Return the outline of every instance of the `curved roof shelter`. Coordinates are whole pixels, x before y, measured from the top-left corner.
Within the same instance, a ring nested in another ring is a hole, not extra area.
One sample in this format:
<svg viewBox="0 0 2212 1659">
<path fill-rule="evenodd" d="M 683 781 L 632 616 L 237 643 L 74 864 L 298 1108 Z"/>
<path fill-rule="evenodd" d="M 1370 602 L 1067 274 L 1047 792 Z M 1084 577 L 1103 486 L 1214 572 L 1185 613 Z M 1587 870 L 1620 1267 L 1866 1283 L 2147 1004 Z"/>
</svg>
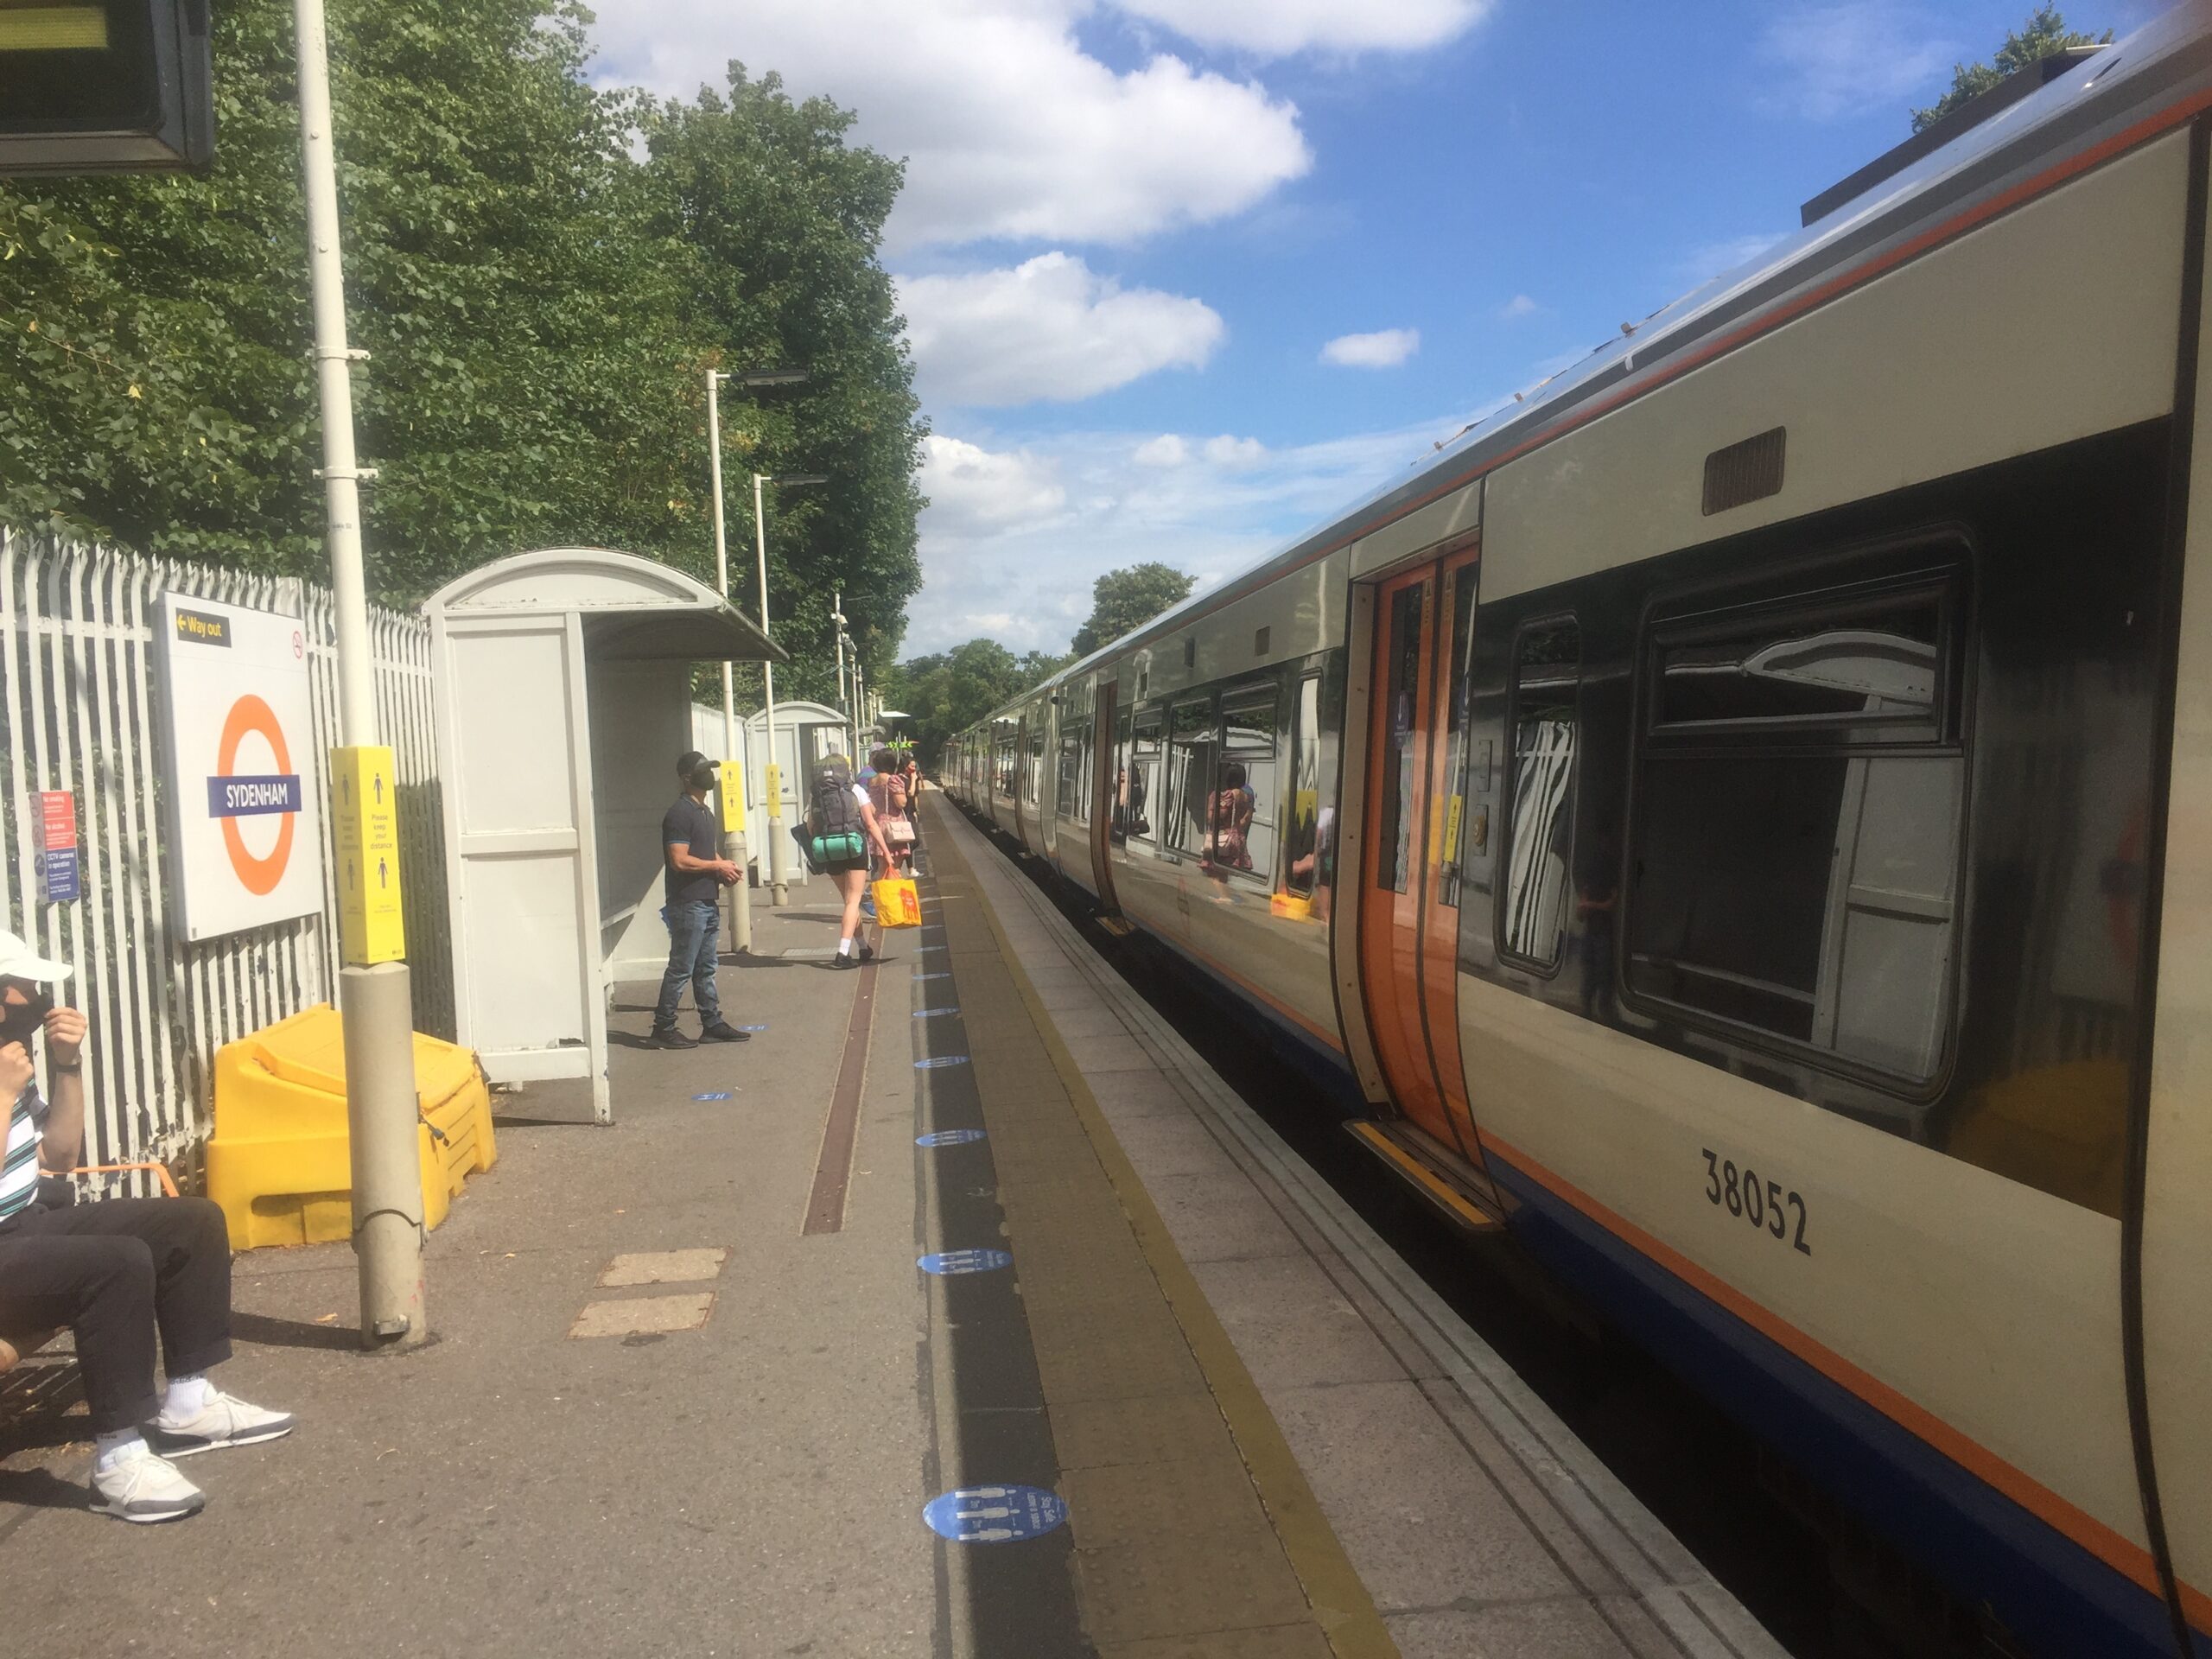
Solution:
<svg viewBox="0 0 2212 1659">
<path fill-rule="evenodd" d="M 423 604 L 430 626 L 459 1040 L 476 1050 L 493 1082 L 588 1079 L 594 1118 L 611 1122 L 606 1012 L 617 980 L 658 977 L 669 946 L 662 906 L 661 817 L 678 791 L 673 762 L 691 747 L 692 666 L 702 662 L 787 659 L 755 623 L 696 579 L 645 557 L 603 548 L 554 548 L 502 557 L 453 580 Z"/>
</svg>

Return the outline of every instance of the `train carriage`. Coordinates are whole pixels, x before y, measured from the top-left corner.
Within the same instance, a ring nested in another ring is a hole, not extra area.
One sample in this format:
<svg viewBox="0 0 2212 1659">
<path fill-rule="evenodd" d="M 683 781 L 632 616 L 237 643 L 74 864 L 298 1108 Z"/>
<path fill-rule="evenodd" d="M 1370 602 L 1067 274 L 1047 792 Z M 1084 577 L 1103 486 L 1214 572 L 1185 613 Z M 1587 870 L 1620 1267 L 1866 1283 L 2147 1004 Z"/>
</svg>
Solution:
<svg viewBox="0 0 2212 1659">
<path fill-rule="evenodd" d="M 2212 13 L 2190 4 L 2126 41 L 2019 85 L 1808 206 L 1806 231 L 1751 268 L 1665 308 L 1560 380 L 1470 430 L 1397 485 L 1236 578 L 1093 654 L 957 739 L 948 781 L 964 804 L 1222 984 L 1308 1057 L 1378 1153 L 1470 1217 L 1491 1217 L 2030 1653 L 2212 1655 L 2212 555 L 2204 276 L 2212 159 Z"/>
</svg>

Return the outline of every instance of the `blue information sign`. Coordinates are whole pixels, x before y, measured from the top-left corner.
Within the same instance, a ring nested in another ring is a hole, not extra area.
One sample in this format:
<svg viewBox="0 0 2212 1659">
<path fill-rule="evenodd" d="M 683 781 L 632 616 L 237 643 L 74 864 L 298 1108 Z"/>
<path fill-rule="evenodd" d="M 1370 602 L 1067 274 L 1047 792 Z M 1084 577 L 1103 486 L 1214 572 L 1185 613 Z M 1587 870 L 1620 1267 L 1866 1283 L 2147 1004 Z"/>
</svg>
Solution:
<svg viewBox="0 0 2212 1659">
<path fill-rule="evenodd" d="M 924 1255 L 918 1259 L 918 1266 L 925 1271 L 940 1276 L 973 1274 L 1002 1269 L 1011 1265 L 1013 1259 L 1008 1252 L 988 1249 L 971 1249 Z"/>
<path fill-rule="evenodd" d="M 48 903 L 74 903 L 80 899 L 80 865 L 78 848 L 48 849 L 41 853 L 38 868 L 40 895 L 42 901 Z"/>
<path fill-rule="evenodd" d="M 929 1133 L 917 1137 L 916 1145 L 927 1148 L 932 1148 L 969 1144 L 986 1139 L 986 1132 L 978 1128 L 961 1128 Z"/>
<path fill-rule="evenodd" d="M 923 1510 L 924 1519 L 932 1530 L 949 1541 L 967 1543 L 998 1543 L 1031 1539 L 1051 1532 L 1065 1522 L 1067 1505 L 1057 1494 L 1045 1489 L 1026 1485 L 994 1485 L 951 1491 L 931 1501 Z"/>
<path fill-rule="evenodd" d="M 968 1065 L 969 1057 L 962 1055 L 929 1058 L 915 1062 L 913 1069 L 935 1069 Z"/>
</svg>

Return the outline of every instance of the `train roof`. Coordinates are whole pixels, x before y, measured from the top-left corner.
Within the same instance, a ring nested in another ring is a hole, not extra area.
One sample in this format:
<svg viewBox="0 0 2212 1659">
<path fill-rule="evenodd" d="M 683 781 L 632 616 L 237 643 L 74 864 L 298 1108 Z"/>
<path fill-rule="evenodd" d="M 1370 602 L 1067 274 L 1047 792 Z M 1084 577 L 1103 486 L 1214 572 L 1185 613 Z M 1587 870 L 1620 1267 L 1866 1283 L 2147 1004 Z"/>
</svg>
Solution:
<svg viewBox="0 0 2212 1659">
<path fill-rule="evenodd" d="M 1746 264 L 1672 301 L 1572 366 L 1471 423 L 1397 480 L 1377 488 L 1330 520 L 1270 552 L 1216 588 L 1192 596 L 1138 629 L 1097 649 L 993 710 L 987 721 L 1034 699 L 1039 693 L 1167 632 L 1469 482 L 1506 460 L 1681 369 L 1685 358 L 1811 295 L 1852 268 L 1911 242 L 1923 227 L 2004 197 L 2020 182 L 2152 135 L 2142 130 L 2162 111 L 2194 111 L 2212 91 L 2212 0 L 2188 0 L 2116 44 L 2075 60 L 2024 93 L 2015 89 L 1952 139 L 1913 157 L 1924 144 L 1906 143 L 1806 206 L 1810 222 Z"/>
</svg>

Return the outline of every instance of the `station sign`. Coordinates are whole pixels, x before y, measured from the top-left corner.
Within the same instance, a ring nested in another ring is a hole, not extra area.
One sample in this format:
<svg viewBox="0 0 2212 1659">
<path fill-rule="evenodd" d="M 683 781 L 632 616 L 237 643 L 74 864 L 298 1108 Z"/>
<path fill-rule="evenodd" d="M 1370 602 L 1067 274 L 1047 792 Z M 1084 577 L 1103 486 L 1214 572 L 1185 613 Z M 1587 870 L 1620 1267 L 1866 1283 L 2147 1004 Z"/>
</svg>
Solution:
<svg viewBox="0 0 2212 1659">
<path fill-rule="evenodd" d="M 397 819 L 397 776 L 393 751 L 386 746 L 340 747 L 330 751 L 335 857 L 340 893 L 340 932 L 345 962 L 359 967 L 404 958 L 405 951 Z"/>
<path fill-rule="evenodd" d="M 177 931 L 195 942 L 321 912 L 321 806 L 308 767 L 315 753 L 309 667 L 302 621 L 276 613 L 168 593 L 161 600 L 156 649 L 165 723 L 169 860 Z"/>
</svg>

